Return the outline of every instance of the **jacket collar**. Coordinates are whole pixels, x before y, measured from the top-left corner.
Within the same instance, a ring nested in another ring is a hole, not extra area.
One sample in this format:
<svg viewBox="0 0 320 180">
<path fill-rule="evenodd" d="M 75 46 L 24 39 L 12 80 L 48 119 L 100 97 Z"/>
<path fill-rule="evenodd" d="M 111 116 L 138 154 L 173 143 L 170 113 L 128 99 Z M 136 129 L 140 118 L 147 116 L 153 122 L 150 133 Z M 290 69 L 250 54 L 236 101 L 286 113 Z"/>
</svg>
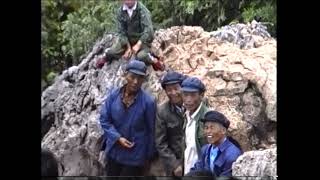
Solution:
<svg viewBox="0 0 320 180">
<path fill-rule="evenodd" d="M 183 116 L 183 114 L 185 113 L 185 109 L 182 105 L 181 109 L 182 111 L 181 113 L 176 106 L 169 101 L 171 100 L 168 100 L 169 108 L 170 111 L 174 113 L 176 113 L 182 116 Z"/>
<path fill-rule="evenodd" d="M 202 102 L 201 103 L 198 110 L 196 111 L 197 113 L 196 112 L 195 116 L 193 116 L 194 114 L 192 115 L 193 117 L 193 120 L 194 118 L 197 122 L 204 114 L 204 112 L 206 108 L 205 104 Z"/>
<path fill-rule="evenodd" d="M 230 142 L 227 138 L 226 136 L 222 143 L 217 146 L 217 147 L 222 153 L 229 145 L 230 147 Z"/>
</svg>

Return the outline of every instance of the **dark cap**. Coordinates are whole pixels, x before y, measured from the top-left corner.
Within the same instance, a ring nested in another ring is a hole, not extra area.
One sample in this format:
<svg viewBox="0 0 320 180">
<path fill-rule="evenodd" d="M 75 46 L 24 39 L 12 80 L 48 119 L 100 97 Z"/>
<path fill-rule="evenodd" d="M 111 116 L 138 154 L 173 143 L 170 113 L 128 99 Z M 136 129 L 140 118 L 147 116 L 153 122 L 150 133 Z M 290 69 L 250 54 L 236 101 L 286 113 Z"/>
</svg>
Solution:
<svg viewBox="0 0 320 180">
<path fill-rule="evenodd" d="M 181 85 L 182 87 L 182 91 L 187 92 L 203 92 L 205 91 L 205 87 L 203 83 L 202 84 L 201 80 L 195 77 L 189 77 L 187 78 L 183 81 Z"/>
<path fill-rule="evenodd" d="M 218 123 L 222 125 L 223 125 L 227 130 L 230 124 L 230 121 L 221 113 L 217 111 L 208 111 L 204 116 L 204 118 L 200 120 L 203 122 L 205 122 L 209 121 Z"/>
<path fill-rule="evenodd" d="M 174 71 L 170 71 L 164 75 L 160 82 L 161 82 L 162 89 L 163 88 L 165 88 L 165 85 L 178 83 L 181 84 L 182 82 L 186 77 L 185 75 L 184 77 L 184 75 Z"/>
<path fill-rule="evenodd" d="M 132 73 L 144 76 L 146 75 L 146 72 L 147 68 L 144 62 L 136 60 L 132 60 L 127 64 L 126 69 L 126 71 L 132 72 Z"/>
</svg>

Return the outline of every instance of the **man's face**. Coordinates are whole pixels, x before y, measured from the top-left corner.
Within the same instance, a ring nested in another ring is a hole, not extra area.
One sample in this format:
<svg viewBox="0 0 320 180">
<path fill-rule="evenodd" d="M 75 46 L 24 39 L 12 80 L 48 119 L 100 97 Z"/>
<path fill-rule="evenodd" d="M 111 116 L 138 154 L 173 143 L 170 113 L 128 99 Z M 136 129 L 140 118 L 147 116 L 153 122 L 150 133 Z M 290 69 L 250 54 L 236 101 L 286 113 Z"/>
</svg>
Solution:
<svg viewBox="0 0 320 180">
<path fill-rule="evenodd" d="M 130 8 L 132 8 L 137 0 L 123 0 L 123 4 L 124 4 Z"/>
<path fill-rule="evenodd" d="M 144 80 L 144 76 L 135 74 L 130 72 L 127 72 L 126 76 L 125 74 L 125 78 L 127 82 L 127 87 L 130 92 L 137 92 L 140 88 Z"/>
<path fill-rule="evenodd" d="M 208 142 L 211 144 L 219 145 L 219 144 L 225 136 L 226 131 L 224 127 L 220 124 L 215 122 L 206 121 L 204 125 L 204 134 L 207 138 Z"/>
<path fill-rule="evenodd" d="M 174 83 L 176 84 L 171 84 L 165 85 L 165 91 L 169 99 L 172 104 L 182 104 L 182 96 L 181 87 L 179 83 Z"/>
<path fill-rule="evenodd" d="M 193 112 L 198 108 L 201 102 L 203 97 L 203 93 L 197 92 L 183 92 L 182 95 L 183 99 L 183 103 L 185 107 L 188 111 Z"/>
</svg>

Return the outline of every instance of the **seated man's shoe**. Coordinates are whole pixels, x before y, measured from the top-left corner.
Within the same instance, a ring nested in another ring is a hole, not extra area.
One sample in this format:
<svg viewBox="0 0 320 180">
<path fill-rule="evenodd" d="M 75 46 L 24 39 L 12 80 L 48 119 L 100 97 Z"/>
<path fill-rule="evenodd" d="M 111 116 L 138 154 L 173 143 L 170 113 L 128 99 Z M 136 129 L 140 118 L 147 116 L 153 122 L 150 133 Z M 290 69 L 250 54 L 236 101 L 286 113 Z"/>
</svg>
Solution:
<svg viewBox="0 0 320 180">
<path fill-rule="evenodd" d="M 107 61 L 107 58 L 104 56 L 100 58 L 96 61 L 96 68 L 101 69 Z"/>
<path fill-rule="evenodd" d="M 156 71 L 164 71 L 165 70 L 165 66 L 163 62 L 158 60 L 157 62 L 152 64 L 153 69 Z"/>
</svg>

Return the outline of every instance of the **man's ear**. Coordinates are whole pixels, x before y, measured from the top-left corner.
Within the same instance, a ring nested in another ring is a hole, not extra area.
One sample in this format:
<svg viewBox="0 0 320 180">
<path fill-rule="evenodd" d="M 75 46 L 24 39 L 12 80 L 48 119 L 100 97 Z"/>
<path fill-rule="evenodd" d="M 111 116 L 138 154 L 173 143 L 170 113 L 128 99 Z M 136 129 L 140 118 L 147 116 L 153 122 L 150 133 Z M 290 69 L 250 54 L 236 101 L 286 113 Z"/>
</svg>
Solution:
<svg viewBox="0 0 320 180">
<path fill-rule="evenodd" d="M 204 98 L 204 92 L 200 92 L 201 99 L 202 98 Z"/>
</svg>

